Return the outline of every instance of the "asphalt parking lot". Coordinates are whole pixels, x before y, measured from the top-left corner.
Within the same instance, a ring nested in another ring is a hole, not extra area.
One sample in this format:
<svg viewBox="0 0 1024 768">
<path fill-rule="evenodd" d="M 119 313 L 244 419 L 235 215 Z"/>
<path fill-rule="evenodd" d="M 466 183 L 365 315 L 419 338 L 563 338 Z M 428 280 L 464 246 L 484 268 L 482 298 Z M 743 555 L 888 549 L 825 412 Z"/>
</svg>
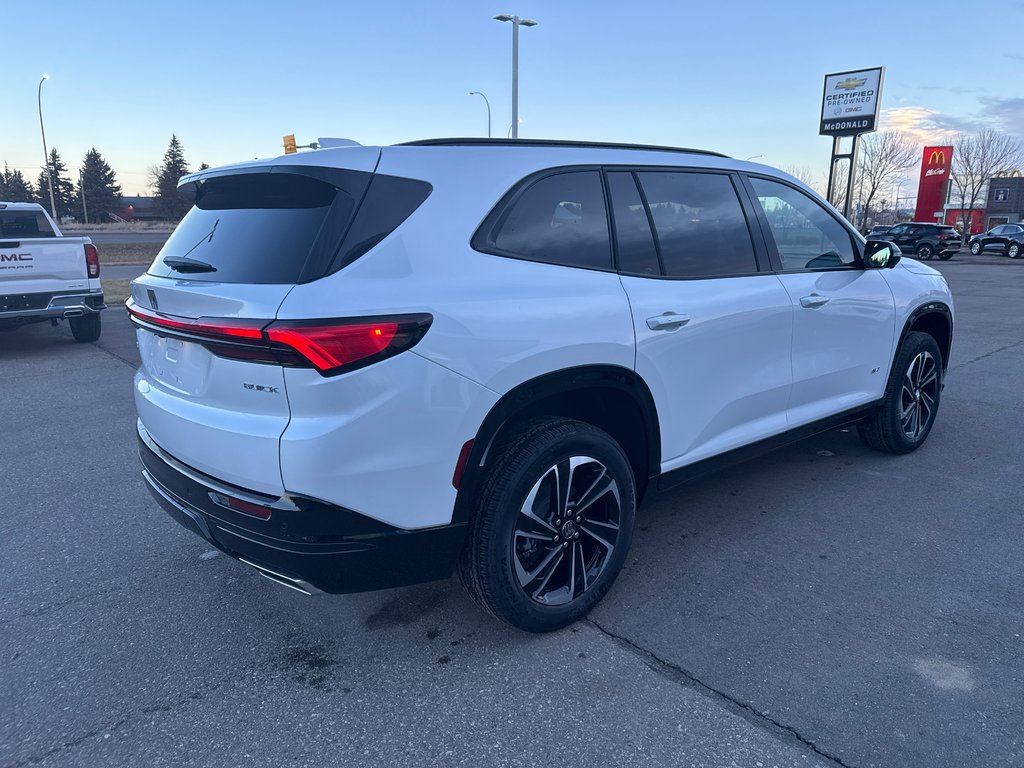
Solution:
<svg viewBox="0 0 1024 768">
<path fill-rule="evenodd" d="M 0 382 L 4 393 L 2 498 L 5 563 L 0 601 L 0 766 L 652 765 L 707 766 L 1011 766 L 1024 764 L 1024 470 L 1024 408 L 1019 404 L 1024 358 L 1024 266 L 1004 261 L 978 264 L 960 258 L 938 264 L 954 290 L 958 316 L 951 365 L 936 427 L 922 450 L 900 458 L 871 453 L 851 431 L 835 431 L 693 483 L 641 512 L 631 558 L 617 584 L 589 620 L 547 637 L 520 634 L 481 615 L 455 581 L 363 595 L 309 598 L 283 589 L 212 550 L 159 511 L 142 484 L 136 455 L 131 380 L 137 357 L 130 328 L 120 308 L 106 312 L 103 338 L 95 345 L 75 345 L 66 327 L 39 326 L 0 336 Z"/>
</svg>

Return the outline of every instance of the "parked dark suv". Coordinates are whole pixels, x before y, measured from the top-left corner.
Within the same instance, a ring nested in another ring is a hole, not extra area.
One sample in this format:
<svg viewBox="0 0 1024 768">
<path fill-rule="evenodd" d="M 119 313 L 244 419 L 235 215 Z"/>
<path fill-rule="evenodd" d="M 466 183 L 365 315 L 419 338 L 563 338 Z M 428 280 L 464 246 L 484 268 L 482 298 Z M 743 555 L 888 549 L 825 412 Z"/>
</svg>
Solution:
<svg viewBox="0 0 1024 768">
<path fill-rule="evenodd" d="M 1016 223 L 997 226 L 987 232 L 974 236 L 970 242 L 970 252 L 975 255 L 979 255 L 985 250 L 998 250 L 1010 258 L 1020 258 L 1024 252 L 1024 225 Z"/>
<path fill-rule="evenodd" d="M 920 259 L 929 260 L 936 255 L 943 260 L 948 260 L 961 249 L 961 235 L 953 226 L 922 222 L 911 222 L 894 225 L 884 235 L 876 235 L 876 239 L 884 239 L 895 243 L 903 253 L 916 255 Z"/>
</svg>

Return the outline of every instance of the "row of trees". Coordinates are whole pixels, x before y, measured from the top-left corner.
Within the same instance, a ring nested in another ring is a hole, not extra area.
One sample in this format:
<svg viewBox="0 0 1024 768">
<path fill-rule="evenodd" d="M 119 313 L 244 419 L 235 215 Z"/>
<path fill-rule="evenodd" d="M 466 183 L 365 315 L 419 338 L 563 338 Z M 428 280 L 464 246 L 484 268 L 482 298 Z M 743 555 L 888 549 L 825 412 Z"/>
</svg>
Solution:
<svg viewBox="0 0 1024 768">
<path fill-rule="evenodd" d="M 909 136 L 895 130 L 869 134 L 861 140 L 854 191 L 858 205 L 857 226 L 866 227 L 870 219 L 874 223 L 889 223 L 899 215 L 899 204 L 899 194 L 908 172 L 921 161 L 921 146 Z M 1016 137 L 985 126 L 973 134 L 961 134 L 938 143 L 954 147 L 950 173 L 951 188 L 950 203 L 965 212 L 964 223 L 965 238 L 970 231 L 972 211 L 985 206 L 985 193 L 989 180 L 1001 172 L 1022 167 L 1024 163 L 1024 146 Z M 848 163 L 837 165 L 831 200 L 836 207 L 842 208 L 845 202 L 849 169 Z M 787 171 L 827 196 L 827 172 L 819 179 L 814 179 L 808 167 L 789 167 Z"/>
<path fill-rule="evenodd" d="M 0 176 L 0 200 L 11 202 L 37 202 L 47 209 L 51 208 L 49 171 L 52 175 L 53 201 L 58 220 L 70 218 L 85 222 L 87 211 L 89 222 L 109 221 L 123 207 L 122 190 L 113 171 L 96 148 L 91 148 L 85 155 L 78 174 L 77 185 L 68 175 L 68 170 L 57 149 L 52 148 L 49 157 L 49 168 L 41 171 L 37 181 L 34 185 L 17 169 L 10 169 L 5 165 Z M 176 190 L 178 180 L 190 171 L 180 141 L 173 135 L 161 164 L 150 168 L 150 183 L 156 199 L 155 203 L 159 214 L 171 219 L 180 219 L 191 205 Z M 208 167 L 204 162 L 199 169 Z"/>
</svg>

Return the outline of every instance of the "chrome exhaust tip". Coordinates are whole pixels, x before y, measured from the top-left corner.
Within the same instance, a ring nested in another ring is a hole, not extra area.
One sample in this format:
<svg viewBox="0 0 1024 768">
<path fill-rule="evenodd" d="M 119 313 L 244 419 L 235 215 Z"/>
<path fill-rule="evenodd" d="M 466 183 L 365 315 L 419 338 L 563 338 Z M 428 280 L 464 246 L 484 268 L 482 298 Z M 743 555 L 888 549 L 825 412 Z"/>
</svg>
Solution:
<svg viewBox="0 0 1024 768">
<path fill-rule="evenodd" d="M 239 561 L 253 568 L 262 576 L 280 585 L 309 596 L 317 594 L 322 594 L 321 590 L 302 580 L 279 573 L 268 568 L 250 561 L 244 558 L 238 557 Z"/>
</svg>

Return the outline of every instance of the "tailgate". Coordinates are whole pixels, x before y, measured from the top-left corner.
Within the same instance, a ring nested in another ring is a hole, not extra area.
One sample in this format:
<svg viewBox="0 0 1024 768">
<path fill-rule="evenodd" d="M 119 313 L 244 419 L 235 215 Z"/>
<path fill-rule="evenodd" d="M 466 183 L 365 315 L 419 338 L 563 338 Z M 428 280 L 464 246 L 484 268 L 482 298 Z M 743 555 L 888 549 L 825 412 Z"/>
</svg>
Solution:
<svg viewBox="0 0 1024 768">
<path fill-rule="evenodd" d="M 84 249 L 86 238 L 71 238 L 56 237 L 18 240 L 0 239 L 0 294 L 24 294 L 82 289 L 88 289 L 87 268 Z"/>
</svg>

